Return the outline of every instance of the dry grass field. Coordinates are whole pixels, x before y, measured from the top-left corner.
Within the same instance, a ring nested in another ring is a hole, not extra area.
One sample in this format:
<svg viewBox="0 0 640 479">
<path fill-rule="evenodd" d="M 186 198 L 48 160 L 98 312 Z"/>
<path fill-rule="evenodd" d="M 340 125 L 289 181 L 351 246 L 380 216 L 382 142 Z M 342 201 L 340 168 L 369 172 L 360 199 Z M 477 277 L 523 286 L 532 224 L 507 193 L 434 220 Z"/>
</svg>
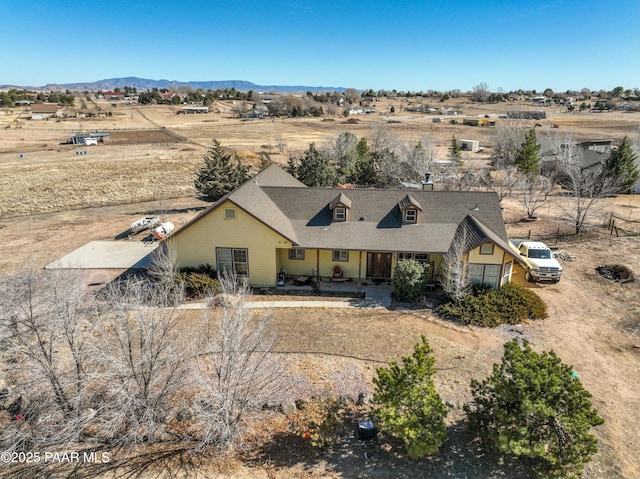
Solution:
<svg viewBox="0 0 640 479">
<path fill-rule="evenodd" d="M 373 129 L 384 127 L 400 142 L 416 143 L 426 134 L 435 141 L 443 159 L 452 136 L 479 140 L 485 151 L 479 154 L 469 154 L 469 158 L 487 158 L 496 129 L 432 123 L 432 116 L 402 111 L 409 102 L 404 100 L 375 102 L 376 114 L 351 116 L 348 120 L 341 116 L 316 118 L 241 121 L 231 116 L 232 102 L 216 104 L 215 112 L 205 115 L 176 115 L 177 108 L 165 106 L 118 106 L 108 118 L 35 121 L 25 119 L 28 115 L 16 109 L 0 111 L 0 218 L 55 211 L 193 196 L 193 175 L 202 164 L 202 158 L 213 137 L 220 140 L 222 145 L 238 152 L 249 161 L 257 159 L 257 152 L 267 151 L 275 162 L 285 164 L 291 155 L 300 157 L 311 141 L 320 146 L 331 143 L 339 133 L 349 131 L 358 136 L 371 136 Z M 577 140 L 600 138 L 619 140 L 625 135 L 638 134 L 640 114 L 606 113 L 595 115 L 577 113 L 573 115 L 549 108 L 548 119 L 542 122 L 544 129 L 555 123 L 572 132 Z M 498 115 L 514 105 L 479 105 L 451 100 L 445 106 L 459 110 L 461 118 L 487 114 Z M 82 146 L 62 144 L 72 132 L 109 131 L 111 138 L 98 146 Z M 395 113 L 390 113 L 391 106 L 395 106 Z"/>
<path fill-rule="evenodd" d="M 436 384 L 443 399 L 454 405 L 448 417 L 450 438 L 437 460 L 407 461 L 393 444 L 380 444 L 365 451 L 354 439 L 345 439 L 339 447 L 320 453 L 285 434 L 287 425 L 274 423 L 267 435 L 272 442 L 254 446 L 231 467 L 215 471 L 206 465 L 175 477 L 273 478 L 398 478 L 421 477 L 528 478 L 531 474 L 520 466 L 482 454 L 465 429 L 460 405 L 469 400 L 469 379 L 484 377 L 502 354 L 502 343 L 515 336 L 529 339 L 537 350 L 554 349 L 564 361 L 574 367 L 606 422 L 596 430 L 601 449 L 583 476 L 588 479 L 635 478 L 640 476 L 640 282 L 614 283 L 599 276 L 594 269 L 600 264 L 623 264 L 640 275 L 640 236 L 612 237 L 600 225 L 608 213 L 640 222 L 640 197 L 621 196 L 605 200 L 590 229 L 597 233 L 559 239 L 558 247 L 576 257 L 566 262 L 563 280 L 557 285 L 531 285 L 549 306 L 549 319 L 531 324 L 490 329 L 472 328 L 437 318 L 430 309 L 408 310 L 355 309 L 275 310 L 281 340 L 276 347 L 290 365 L 321 383 L 329 381 L 334 371 L 355 366 L 369 379 L 379 365 L 409 353 L 421 334 L 426 335 L 436 355 Z M 159 213 L 179 226 L 208 204 L 194 196 L 193 177 L 212 138 L 248 157 L 267 150 L 279 164 L 304 151 L 310 142 L 327 143 L 344 130 L 363 137 L 379 124 L 385 124 L 399 140 L 416 142 L 424 133 L 439 141 L 444 151 L 453 133 L 458 138 L 479 139 L 483 146 L 490 147 L 493 129 L 432 123 L 431 117 L 402 112 L 403 101 L 377 103 L 378 114 L 357 116 L 357 123 L 346 123 L 344 118 L 260 120 L 243 122 L 229 116 L 233 104 L 217 104 L 219 112 L 206 115 L 178 115 L 169 107 L 117 107 L 110 119 L 86 121 L 34 121 L 21 119 L 16 112 L 0 113 L 0 230 L 3 240 L 0 274 L 17 271 L 24 262 L 41 267 L 92 240 L 114 239 L 138 216 Z M 555 122 L 579 139 L 618 139 L 638 133 L 640 117 L 617 113 L 571 115 L 550 110 L 543 127 Z M 552 199 L 540 211 L 537 223 L 519 222 L 524 213 L 516 198 L 506 200 L 504 214 L 509 236 L 518 237 L 571 229 L 561 218 L 557 202 Z M 113 137 L 104 145 L 89 147 L 61 144 L 73 131 L 109 131 Z M 467 116 L 501 113 L 507 105 L 475 105 L 451 102 Z M 108 281 L 117 271 L 88 271 L 87 282 Z M 287 145 L 281 154 L 277 146 L 280 141 Z M 392 103 L 397 113 L 387 114 Z M 524 281 L 520 270 L 515 281 Z"/>
</svg>

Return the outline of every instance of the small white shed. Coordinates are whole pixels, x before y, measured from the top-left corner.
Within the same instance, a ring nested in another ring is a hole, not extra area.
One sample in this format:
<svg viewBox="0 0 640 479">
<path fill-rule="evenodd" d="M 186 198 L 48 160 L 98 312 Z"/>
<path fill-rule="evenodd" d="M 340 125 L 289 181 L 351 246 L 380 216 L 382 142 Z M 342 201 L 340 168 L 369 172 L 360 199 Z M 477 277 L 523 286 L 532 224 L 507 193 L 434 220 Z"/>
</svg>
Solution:
<svg viewBox="0 0 640 479">
<path fill-rule="evenodd" d="M 479 141 L 477 140 L 460 139 L 459 141 L 458 139 L 458 144 L 461 150 L 466 151 L 470 151 L 475 152 L 479 151 L 480 147 L 479 145 Z"/>
</svg>

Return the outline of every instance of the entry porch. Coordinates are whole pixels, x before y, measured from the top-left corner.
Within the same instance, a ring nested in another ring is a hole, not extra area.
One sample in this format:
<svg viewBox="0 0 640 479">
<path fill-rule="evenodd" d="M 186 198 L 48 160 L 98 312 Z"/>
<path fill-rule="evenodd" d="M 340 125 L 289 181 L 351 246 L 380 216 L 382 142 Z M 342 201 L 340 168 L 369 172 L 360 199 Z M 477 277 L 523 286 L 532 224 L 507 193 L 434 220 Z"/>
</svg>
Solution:
<svg viewBox="0 0 640 479">
<path fill-rule="evenodd" d="M 436 255 L 425 253 L 377 251 L 339 250 L 310 249 L 293 248 L 291 249 L 277 249 L 276 260 L 278 272 L 278 285 L 284 282 L 293 281 L 294 285 L 302 286 L 307 282 L 313 281 L 317 284 L 324 283 L 350 283 L 391 284 L 395 268 L 398 262 L 403 259 L 415 259 L 423 264 L 428 270 L 428 280 L 434 280 L 436 268 L 441 261 L 441 255 Z"/>
</svg>

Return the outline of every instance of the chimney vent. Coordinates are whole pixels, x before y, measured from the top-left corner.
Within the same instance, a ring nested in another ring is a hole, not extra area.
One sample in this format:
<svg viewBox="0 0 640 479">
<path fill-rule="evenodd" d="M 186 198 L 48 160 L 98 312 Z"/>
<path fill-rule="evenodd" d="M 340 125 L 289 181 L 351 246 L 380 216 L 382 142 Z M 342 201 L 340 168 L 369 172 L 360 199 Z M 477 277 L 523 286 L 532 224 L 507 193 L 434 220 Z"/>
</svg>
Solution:
<svg viewBox="0 0 640 479">
<path fill-rule="evenodd" d="M 432 191 L 433 189 L 433 182 L 431 179 L 431 173 L 429 172 L 425 172 L 425 178 L 422 182 L 422 189 L 426 191 L 427 190 Z"/>
</svg>

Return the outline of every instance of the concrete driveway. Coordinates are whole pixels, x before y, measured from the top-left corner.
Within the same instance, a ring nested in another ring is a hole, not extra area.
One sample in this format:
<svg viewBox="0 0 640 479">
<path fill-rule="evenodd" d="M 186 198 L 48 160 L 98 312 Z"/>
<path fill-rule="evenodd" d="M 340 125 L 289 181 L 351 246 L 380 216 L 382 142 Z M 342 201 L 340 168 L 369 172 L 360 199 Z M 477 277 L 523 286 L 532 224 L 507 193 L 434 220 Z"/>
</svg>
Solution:
<svg viewBox="0 0 640 479">
<path fill-rule="evenodd" d="M 150 261 L 150 254 L 158 247 L 159 243 L 155 242 L 129 241 L 93 241 L 85 245 L 46 266 L 45 269 L 138 269 L 146 267 Z"/>
</svg>

